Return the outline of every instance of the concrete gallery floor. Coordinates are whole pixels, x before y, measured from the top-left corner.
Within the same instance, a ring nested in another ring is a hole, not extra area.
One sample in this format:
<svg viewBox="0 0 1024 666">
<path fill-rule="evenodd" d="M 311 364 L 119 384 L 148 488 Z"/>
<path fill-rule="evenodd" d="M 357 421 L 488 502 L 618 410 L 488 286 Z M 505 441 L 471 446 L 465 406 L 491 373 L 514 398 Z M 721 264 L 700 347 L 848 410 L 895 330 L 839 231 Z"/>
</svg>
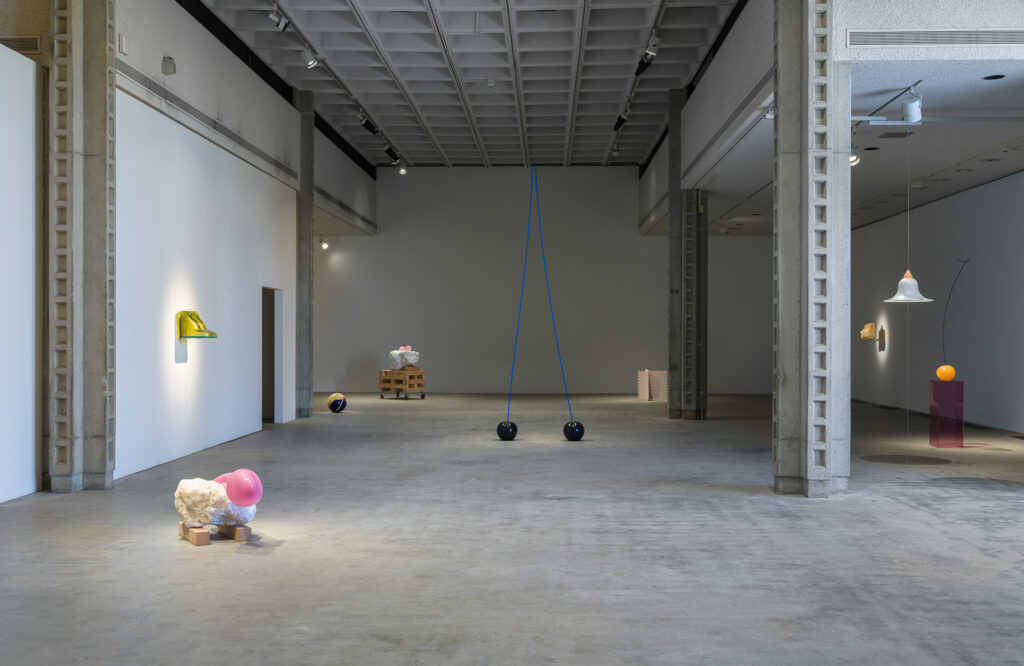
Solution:
<svg viewBox="0 0 1024 666">
<path fill-rule="evenodd" d="M 434 395 L 406 402 L 358 394 L 340 416 L 320 411 L 310 419 L 278 426 L 120 480 L 113 491 L 63 495 L 39 494 L 0 505 L 0 662 L 7 664 L 534 664 L 898 664 L 1022 663 L 1024 651 L 1024 441 L 1000 431 L 968 429 L 969 449 L 943 451 L 926 446 L 926 419 L 914 417 L 908 465 L 903 412 L 854 404 L 854 478 L 848 495 L 821 501 L 770 493 L 769 401 L 765 398 L 715 398 L 709 422 L 669 422 L 664 403 L 640 403 L 629 397 L 579 397 L 573 407 L 588 429 L 581 444 L 563 440 L 564 403 L 559 397 L 522 397 L 512 402 L 521 433 L 514 443 L 499 443 L 493 429 L 505 414 L 503 398 Z M 266 487 L 249 544 L 221 541 L 199 548 L 177 538 L 172 493 L 180 477 L 212 477 L 240 466 L 258 470 Z"/>
</svg>

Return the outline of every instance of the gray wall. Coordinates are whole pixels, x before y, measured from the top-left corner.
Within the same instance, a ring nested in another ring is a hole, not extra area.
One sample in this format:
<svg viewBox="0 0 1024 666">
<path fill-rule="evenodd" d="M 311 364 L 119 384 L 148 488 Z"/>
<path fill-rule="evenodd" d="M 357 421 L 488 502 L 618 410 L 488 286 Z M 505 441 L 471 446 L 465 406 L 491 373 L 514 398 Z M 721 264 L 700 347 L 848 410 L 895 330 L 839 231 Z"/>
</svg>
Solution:
<svg viewBox="0 0 1024 666">
<path fill-rule="evenodd" d="M 412 168 L 404 178 L 388 168 L 380 171 L 377 189 L 378 236 L 334 238 L 329 250 L 316 252 L 314 383 L 316 390 L 373 391 L 387 352 L 406 341 L 421 353 L 429 392 L 506 392 L 522 272 L 530 177 L 526 168 Z M 637 369 L 665 367 L 667 354 L 667 251 L 664 238 L 641 238 L 636 232 L 637 169 L 628 167 L 540 168 L 541 210 L 553 297 L 570 391 L 577 393 L 634 392 Z M 537 229 L 534 223 L 516 376 L 516 392 L 559 392 L 561 384 L 541 266 Z"/>
<path fill-rule="evenodd" d="M 764 236 L 714 237 L 709 239 L 708 303 L 708 393 L 771 393 L 772 355 L 772 238 Z"/>
<path fill-rule="evenodd" d="M 941 333 L 944 302 L 959 265 L 954 258 L 967 256 L 971 258 L 950 303 L 947 331 L 948 360 L 965 384 L 965 417 L 968 421 L 1024 432 L 1024 381 L 1020 381 L 1024 362 L 1024 312 L 1019 303 L 1024 281 L 1024 262 L 1020 261 L 1024 240 L 1021 210 L 1024 173 L 1019 173 L 912 210 L 911 268 L 924 295 L 936 301 L 928 304 L 900 305 L 882 303 L 893 294 L 906 266 L 905 216 L 901 215 L 854 231 L 852 251 L 853 398 L 888 405 L 904 407 L 908 324 L 905 317 L 909 311 L 910 407 L 915 410 L 928 411 L 928 384 L 942 360 Z M 873 343 L 859 340 L 858 331 L 868 320 L 884 325 L 887 333 L 887 350 L 880 353 Z"/>
</svg>

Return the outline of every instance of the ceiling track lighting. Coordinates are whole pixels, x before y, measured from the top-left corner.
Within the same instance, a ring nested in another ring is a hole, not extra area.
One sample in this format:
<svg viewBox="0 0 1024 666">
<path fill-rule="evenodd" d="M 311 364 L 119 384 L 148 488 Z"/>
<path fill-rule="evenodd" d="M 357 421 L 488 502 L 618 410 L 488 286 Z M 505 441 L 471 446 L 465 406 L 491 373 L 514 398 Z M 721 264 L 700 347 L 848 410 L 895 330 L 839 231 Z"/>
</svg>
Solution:
<svg viewBox="0 0 1024 666">
<path fill-rule="evenodd" d="M 322 250 L 327 250 L 329 246 L 328 242 L 322 237 L 321 237 L 319 242 Z"/>
<path fill-rule="evenodd" d="M 407 173 L 407 167 L 403 164 L 402 163 L 399 167 L 398 172 L 401 175 L 406 175 Z"/>
<path fill-rule="evenodd" d="M 637 65 L 634 76 L 638 76 L 644 72 L 652 63 L 658 53 L 660 45 L 660 39 L 656 34 L 652 34 Z"/>
<path fill-rule="evenodd" d="M 269 20 L 274 23 L 278 31 L 286 31 L 290 25 L 290 20 L 282 14 L 276 6 L 268 13 Z"/>
<path fill-rule="evenodd" d="M 370 133 L 374 135 L 379 134 L 379 129 L 364 113 L 358 113 L 359 124 Z"/>
<path fill-rule="evenodd" d="M 922 119 L 922 99 L 920 95 L 916 93 L 914 86 L 911 86 L 909 92 L 901 98 L 902 110 L 902 121 L 905 123 L 919 123 Z"/>
<path fill-rule="evenodd" d="M 856 128 L 854 127 L 852 131 L 851 140 L 851 150 L 849 158 L 849 163 L 851 167 L 858 165 L 861 161 L 861 157 L 856 144 Z"/>
<path fill-rule="evenodd" d="M 303 48 L 300 52 L 301 59 L 307 69 L 311 69 L 315 67 L 319 64 L 319 61 L 315 54 L 308 48 Z"/>
<path fill-rule="evenodd" d="M 390 158 L 392 166 L 397 166 L 401 160 L 401 157 L 397 151 L 391 146 L 387 146 L 385 150 L 385 154 Z"/>
<path fill-rule="evenodd" d="M 619 131 L 627 121 L 631 110 L 627 107 L 622 113 L 618 115 L 614 123 L 613 128 L 615 132 Z"/>
</svg>

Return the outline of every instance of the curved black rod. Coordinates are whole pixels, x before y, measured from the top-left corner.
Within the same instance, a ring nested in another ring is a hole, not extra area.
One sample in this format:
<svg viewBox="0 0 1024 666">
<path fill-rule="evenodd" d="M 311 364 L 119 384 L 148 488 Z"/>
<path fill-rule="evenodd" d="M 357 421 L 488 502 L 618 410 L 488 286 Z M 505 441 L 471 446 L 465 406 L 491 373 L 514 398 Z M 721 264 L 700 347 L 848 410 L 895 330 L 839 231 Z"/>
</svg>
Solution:
<svg viewBox="0 0 1024 666">
<path fill-rule="evenodd" d="M 946 346 L 945 342 L 946 324 L 949 304 L 954 289 L 965 267 L 970 261 L 969 257 L 962 259 L 956 256 L 956 260 L 962 264 L 948 292 L 943 315 L 942 334 L 943 365 L 947 364 Z"/>
</svg>

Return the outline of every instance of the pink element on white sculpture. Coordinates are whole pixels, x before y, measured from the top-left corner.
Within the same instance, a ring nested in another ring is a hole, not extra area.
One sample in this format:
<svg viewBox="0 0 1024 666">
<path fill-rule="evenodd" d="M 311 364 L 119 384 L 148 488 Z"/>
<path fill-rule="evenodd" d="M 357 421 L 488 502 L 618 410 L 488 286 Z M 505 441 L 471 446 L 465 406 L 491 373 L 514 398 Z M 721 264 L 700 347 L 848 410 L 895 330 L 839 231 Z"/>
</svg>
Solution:
<svg viewBox="0 0 1024 666">
<path fill-rule="evenodd" d="M 404 344 L 400 346 L 398 350 L 401 351 L 411 351 L 412 347 L 408 344 Z"/>
<path fill-rule="evenodd" d="M 233 504 L 242 507 L 252 506 L 258 503 L 262 497 L 263 492 L 262 483 L 257 474 L 251 470 L 242 468 L 228 475 L 226 486 L 226 492 L 229 499 Z"/>
<path fill-rule="evenodd" d="M 214 479 L 214 481 L 221 484 L 226 486 L 228 478 L 230 477 L 230 473 L 226 473 L 219 476 Z"/>
</svg>

